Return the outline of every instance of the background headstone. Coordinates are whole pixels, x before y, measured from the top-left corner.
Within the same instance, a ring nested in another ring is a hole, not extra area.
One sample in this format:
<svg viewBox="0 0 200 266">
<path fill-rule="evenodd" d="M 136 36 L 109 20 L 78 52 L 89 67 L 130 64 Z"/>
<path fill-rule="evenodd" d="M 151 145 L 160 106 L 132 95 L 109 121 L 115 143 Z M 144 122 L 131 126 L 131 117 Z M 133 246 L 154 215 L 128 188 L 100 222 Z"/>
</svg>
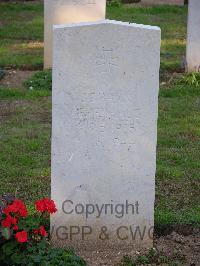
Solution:
<svg viewBox="0 0 200 266">
<path fill-rule="evenodd" d="M 44 0 L 44 68 L 47 69 L 52 67 L 52 43 L 53 43 L 52 39 L 53 25 L 57 25 L 71 23 L 84 22 L 95 21 L 105 19 L 106 4 L 106 0 Z"/>
<path fill-rule="evenodd" d="M 53 98 L 52 166 L 52 198 L 58 206 L 58 213 L 54 215 L 51 221 L 54 242 L 60 246 L 71 245 L 94 249 L 114 246 L 139 248 L 152 246 L 152 234 L 154 222 L 154 210 L 156 155 L 158 95 L 159 85 L 160 44 L 160 28 L 154 27 L 106 20 L 101 22 L 76 24 L 55 27 L 54 34 Z M 106 203 L 111 206 L 98 217 L 97 206 L 106 208 Z M 87 217 L 86 210 L 80 206 L 90 204 L 90 213 L 95 208 L 95 212 Z M 121 217 L 117 217 L 123 208 L 126 213 Z M 89 233 L 84 239 L 82 229 Z M 78 203 L 77 212 L 84 212 L 77 215 L 75 207 Z M 143 241 L 141 241 L 138 229 L 142 234 Z M 70 236 L 71 231 L 78 234 Z M 73 214 L 68 214 L 74 208 Z"/>
<path fill-rule="evenodd" d="M 188 12 L 188 28 L 187 39 L 186 66 L 186 70 L 189 72 L 200 72 L 200 0 L 191 0 L 189 1 Z"/>
</svg>

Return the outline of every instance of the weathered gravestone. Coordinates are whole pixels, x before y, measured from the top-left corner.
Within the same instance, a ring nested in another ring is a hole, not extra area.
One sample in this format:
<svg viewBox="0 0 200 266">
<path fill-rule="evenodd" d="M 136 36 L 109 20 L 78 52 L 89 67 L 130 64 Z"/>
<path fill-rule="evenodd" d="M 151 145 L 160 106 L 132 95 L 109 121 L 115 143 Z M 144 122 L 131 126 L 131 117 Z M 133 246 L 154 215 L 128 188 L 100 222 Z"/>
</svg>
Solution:
<svg viewBox="0 0 200 266">
<path fill-rule="evenodd" d="M 44 0 L 44 68 L 47 69 L 52 67 L 52 31 L 53 25 L 57 25 L 71 23 L 94 21 L 105 19 L 106 0 Z"/>
<path fill-rule="evenodd" d="M 188 25 L 187 44 L 186 67 L 187 72 L 200 72 L 200 0 L 190 0 L 189 2 L 188 21 Z"/>
<path fill-rule="evenodd" d="M 157 114 L 158 104 L 160 47 L 160 28 L 154 27 L 106 20 L 101 22 L 76 24 L 55 27 L 54 32 L 53 99 L 52 165 L 52 197 L 58 207 L 58 212 L 51 221 L 53 240 L 56 244 L 61 246 L 70 245 L 83 248 L 108 248 L 114 246 L 122 248 L 140 248 L 152 246 L 152 236 L 154 221 L 155 173 L 156 165 Z"/>
</svg>

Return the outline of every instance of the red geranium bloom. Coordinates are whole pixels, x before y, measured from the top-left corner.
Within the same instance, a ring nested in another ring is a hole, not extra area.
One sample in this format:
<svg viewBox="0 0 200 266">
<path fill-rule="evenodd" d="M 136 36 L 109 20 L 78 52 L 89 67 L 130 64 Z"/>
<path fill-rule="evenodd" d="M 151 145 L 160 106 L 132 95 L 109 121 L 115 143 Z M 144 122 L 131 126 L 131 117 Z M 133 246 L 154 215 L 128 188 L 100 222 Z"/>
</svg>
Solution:
<svg viewBox="0 0 200 266">
<path fill-rule="evenodd" d="M 42 212 L 46 211 L 46 207 L 45 202 L 44 200 L 39 200 L 35 202 L 35 206 L 37 211 Z"/>
<path fill-rule="evenodd" d="M 8 216 L 10 214 L 10 210 L 9 206 L 3 210 L 4 214 Z"/>
<path fill-rule="evenodd" d="M 10 228 L 12 223 L 11 217 L 12 218 L 11 216 L 7 216 L 2 222 L 2 226 L 8 228 Z"/>
<path fill-rule="evenodd" d="M 21 200 L 15 200 L 13 203 L 6 208 L 5 207 L 4 212 L 7 216 L 8 215 L 11 213 L 17 214 L 21 216 L 22 217 L 26 217 L 28 213 L 25 205 Z"/>
<path fill-rule="evenodd" d="M 33 232 L 35 234 L 39 234 L 39 230 L 38 229 L 34 229 Z"/>
<path fill-rule="evenodd" d="M 16 231 L 18 230 L 18 226 L 16 225 L 14 225 L 13 230 Z"/>
<path fill-rule="evenodd" d="M 40 212 L 44 212 L 46 211 L 50 213 L 51 214 L 56 212 L 57 211 L 54 201 L 47 198 L 44 198 L 44 199 L 36 201 L 35 206 L 36 206 L 36 210 Z"/>
<path fill-rule="evenodd" d="M 42 226 L 39 228 L 39 232 L 41 236 L 45 237 L 47 234 L 46 230 L 45 230 L 44 226 Z"/>
<path fill-rule="evenodd" d="M 17 222 L 17 219 L 16 218 L 9 215 L 2 221 L 2 226 L 8 228 L 12 227 L 10 226 L 12 225 L 16 226 Z"/>
<path fill-rule="evenodd" d="M 20 231 L 22 232 L 17 232 L 15 236 L 18 242 L 20 243 L 24 243 L 28 241 L 28 235 L 26 231 Z"/>
<path fill-rule="evenodd" d="M 44 238 L 47 234 L 47 233 L 44 227 L 45 226 L 42 226 L 38 229 L 34 229 L 33 232 L 34 234 L 43 236 Z"/>
</svg>

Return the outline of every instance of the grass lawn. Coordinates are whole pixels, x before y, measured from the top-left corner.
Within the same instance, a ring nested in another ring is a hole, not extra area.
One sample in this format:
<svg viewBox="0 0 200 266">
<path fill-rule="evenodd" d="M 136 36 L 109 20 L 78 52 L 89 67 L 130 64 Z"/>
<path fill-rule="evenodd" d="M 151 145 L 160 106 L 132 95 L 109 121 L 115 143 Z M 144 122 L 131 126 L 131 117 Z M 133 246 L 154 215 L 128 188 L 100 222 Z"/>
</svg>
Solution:
<svg viewBox="0 0 200 266">
<path fill-rule="evenodd" d="M 22 69 L 41 69 L 43 65 L 43 6 L 40 4 L 24 3 L 12 4 L 4 4 L 0 3 L 0 40 L 0 67 L 9 67 L 9 66 Z M 182 71 L 183 67 L 185 48 L 186 24 L 187 8 L 183 7 L 163 6 L 157 6 L 145 8 L 135 7 L 129 7 L 124 5 L 120 7 L 107 7 L 107 18 L 119 20 L 160 26 L 162 30 L 161 66 L 162 72 L 169 71 Z"/>
<path fill-rule="evenodd" d="M 38 4 L 26 4 L 22 3 L 14 4 L 16 3 L 10 4 L 0 3 L 0 45 L 0 67 L 8 67 L 24 69 L 38 69 L 42 68 L 43 64 L 43 9 L 42 5 Z"/>
<path fill-rule="evenodd" d="M 131 22 L 150 25 L 159 26 L 162 31 L 161 59 L 161 72 L 163 73 L 167 71 L 171 72 L 176 71 L 178 72 L 183 70 L 186 41 L 186 25 L 187 9 L 186 7 L 166 6 L 158 6 L 142 8 L 140 7 L 128 7 L 124 5 L 119 8 L 108 8 L 107 13 L 107 18 L 112 19 Z"/>
<path fill-rule="evenodd" d="M 174 84 L 169 85 L 162 85 L 159 100 L 158 147 L 156 185 L 156 210 L 155 219 L 157 227 L 176 224 L 200 224 L 199 200 L 200 144 L 200 89 L 192 86 Z M 50 186 L 50 150 L 51 116 L 51 101 L 50 92 L 46 90 L 34 91 L 23 88 L 9 89 L 1 87 L 0 92 L 0 145 L 1 149 L 0 158 L 0 194 L 7 192 L 15 193 L 19 197 L 26 199 L 30 203 L 42 196 L 49 196 Z M 20 4 L 0 4 L 0 39 L 0 67 L 10 66 L 33 69 L 42 67 L 43 44 L 42 39 L 43 31 L 42 6 L 38 4 Z M 124 21 L 136 22 L 162 26 L 162 34 L 161 69 L 162 73 L 181 70 L 181 61 L 185 51 L 186 21 L 186 8 L 180 7 L 166 7 L 136 8 L 123 6 L 119 8 L 108 8 L 107 17 Z"/>
</svg>

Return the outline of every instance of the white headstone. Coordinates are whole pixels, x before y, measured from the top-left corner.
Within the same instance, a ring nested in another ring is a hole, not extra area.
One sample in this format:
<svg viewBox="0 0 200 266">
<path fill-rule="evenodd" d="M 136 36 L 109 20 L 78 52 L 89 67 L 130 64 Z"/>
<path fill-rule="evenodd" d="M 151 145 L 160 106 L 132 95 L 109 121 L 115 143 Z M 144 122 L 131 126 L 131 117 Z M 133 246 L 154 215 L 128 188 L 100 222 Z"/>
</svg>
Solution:
<svg viewBox="0 0 200 266">
<path fill-rule="evenodd" d="M 44 0 L 44 68 L 47 69 L 52 67 L 52 39 L 53 25 L 58 25 L 70 23 L 87 22 L 92 21 L 96 21 L 100 20 L 105 19 L 106 4 L 106 0 Z"/>
<path fill-rule="evenodd" d="M 105 20 L 100 22 L 75 24 L 55 27 L 54 32 L 53 101 L 52 163 L 52 197 L 58 207 L 58 212 L 51 220 L 53 239 L 59 246 L 72 245 L 83 248 L 108 248 L 112 246 L 135 248 L 152 247 L 152 234 L 154 222 L 154 208 L 156 157 L 157 123 L 159 79 L 160 49 L 160 29 L 155 27 Z M 141 240 L 139 230 L 141 231 L 143 240 Z"/>
<path fill-rule="evenodd" d="M 186 61 L 187 65 L 186 70 L 189 72 L 200 72 L 200 0 L 191 0 L 189 1 L 188 20 L 188 25 L 187 44 L 187 50 Z"/>
</svg>

